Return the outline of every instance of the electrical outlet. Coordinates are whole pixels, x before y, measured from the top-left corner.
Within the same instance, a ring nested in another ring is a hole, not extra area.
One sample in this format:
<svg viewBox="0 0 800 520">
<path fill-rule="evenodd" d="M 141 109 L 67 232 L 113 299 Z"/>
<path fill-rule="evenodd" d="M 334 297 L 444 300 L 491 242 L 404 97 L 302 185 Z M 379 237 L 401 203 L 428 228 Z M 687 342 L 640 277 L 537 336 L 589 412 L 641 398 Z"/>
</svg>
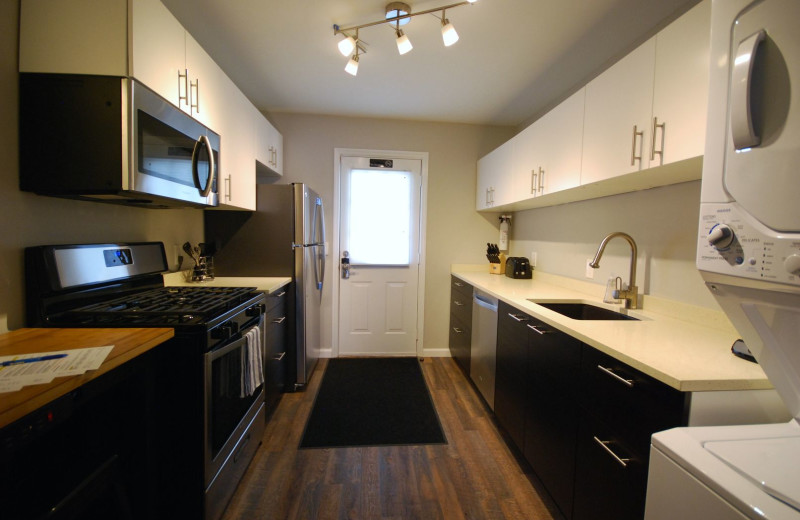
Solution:
<svg viewBox="0 0 800 520">
<path fill-rule="evenodd" d="M 537 264 L 537 253 L 532 251 L 531 254 L 530 260 L 530 264 L 531 268 L 535 268 Z"/>
<path fill-rule="evenodd" d="M 585 266 L 586 264 L 586 269 L 585 276 L 590 279 L 594 279 L 594 273 L 595 269 L 593 269 L 590 265 L 593 259 L 589 258 L 586 261 Z"/>
</svg>

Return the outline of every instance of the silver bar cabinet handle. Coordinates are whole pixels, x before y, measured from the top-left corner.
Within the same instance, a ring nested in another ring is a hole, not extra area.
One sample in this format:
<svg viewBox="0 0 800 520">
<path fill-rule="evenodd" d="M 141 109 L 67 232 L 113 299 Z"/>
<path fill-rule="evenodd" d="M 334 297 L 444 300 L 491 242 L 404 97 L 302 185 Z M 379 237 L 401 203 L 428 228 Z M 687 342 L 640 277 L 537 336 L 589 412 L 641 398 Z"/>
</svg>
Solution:
<svg viewBox="0 0 800 520">
<path fill-rule="evenodd" d="M 612 370 L 602 366 L 603 365 L 597 365 L 597 368 L 608 375 L 630 388 L 634 387 L 634 381 L 632 380 L 626 379 L 613 372 Z"/>
<path fill-rule="evenodd" d="M 535 169 L 531 169 L 531 194 L 535 194 L 536 192 L 537 180 L 537 173 Z"/>
<path fill-rule="evenodd" d="M 282 352 L 281 354 L 273 358 L 276 361 L 282 361 L 286 354 L 286 352 Z"/>
<path fill-rule="evenodd" d="M 527 327 L 541 335 L 542 335 L 554 332 L 550 330 L 543 330 L 534 325 L 528 323 Z"/>
<path fill-rule="evenodd" d="M 280 324 L 284 322 L 286 318 L 285 316 L 283 317 L 281 317 L 274 320 L 273 321 L 272 323 L 276 324 Z"/>
<path fill-rule="evenodd" d="M 189 104 L 188 97 L 188 69 L 184 69 L 183 75 L 179 69 L 178 72 L 178 81 L 179 107 L 182 100 L 188 105 Z M 181 79 L 183 79 L 183 90 L 184 94 L 181 96 Z"/>
<path fill-rule="evenodd" d="M 538 191 L 542 193 L 543 193 L 545 172 L 540 166 L 539 169 L 539 180 Z"/>
<path fill-rule="evenodd" d="M 632 140 L 631 159 L 631 166 L 634 166 L 636 160 L 639 160 L 641 165 L 641 160 L 642 158 L 641 153 L 637 157 L 636 152 L 636 141 L 637 136 L 643 139 L 643 131 L 637 131 L 637 125 L 634 125 L 633 128 Z"/>
<path fill-rule="evenodd" d="M 608 447 L 609 441 L 604 441 L 599 439 L 595 436 L 593 436 L 594 441 L 600 446 L 609 454 L 623 467 L 627 467 L 627 463 L 631 460 L 628 458 L 621 458 Z"/>
<path fill-rule="evenodd" d="M 190 82 L 190 89 L 189 93 L 190 97 L 190 106 L 196 113 L 200 113 L 199 106 L 199 78 L 194 81 L 195 82 Z M 194 88 L 195 96 L 191 96 L 191 88 Z"/>
<path fill-rule="evenodd" d="M 462 306 L 465 304 L 457 300 L 454 300 L 453 303 L 457 306 Z"/>
<path fill-rule="evenodd" d="M 456 327 L 453 327 L 454 332 L 458 333 L 456 334 L 460 334 L 464 331 L 463 330 Z"/>
<path fill-rule="evenodd" d="M 528 321 L 529 318 L 521 316 L 522 315 L 517 315 L 510 313 L 508 313 L 508 316 L 515 320 L 515 321 L 520 322 Z"/>
<path fill-rule="evenodd" d="M 460 282 L 456 281 L 454 283 L 455 286 L 460 287 L 464 287 L 464 284 Z"/>
<path fill-rule="evenodd" d="M 660 162 L 663 163 L 664 140 L 665 138 L 665 123 L 658 124 L 657 117 L 653 117 L 652 135 L 651 142 L 651 148 L 650 161 L 654 160 L 657 153 L 660 157 Z M 661 150 L 656 150 L 656 132 L 659 127 L 661 129 L 662 143 Z"/>
<path fill-rule="evenodd" d="M 228 175 L 225 179 L 226 188 L 226 192 L 225 197 L 228 201 L 232 201 L 231 186 L 231 175 Z"/>
</svg>

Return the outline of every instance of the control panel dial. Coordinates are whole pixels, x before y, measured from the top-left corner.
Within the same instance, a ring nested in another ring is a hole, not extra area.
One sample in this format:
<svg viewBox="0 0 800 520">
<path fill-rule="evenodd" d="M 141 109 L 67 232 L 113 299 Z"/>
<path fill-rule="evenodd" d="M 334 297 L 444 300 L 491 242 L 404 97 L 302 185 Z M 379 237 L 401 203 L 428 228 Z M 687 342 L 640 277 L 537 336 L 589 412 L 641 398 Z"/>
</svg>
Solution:
<svg viewBox="0 0 800 520">
<path fill-rule="evenodd" d="M 710 231 L 708 235 L 708 243 L 718 250 L 727 250 L 732 244 L 736 235 L 735 234 L 729 225 L 720 223 L 715 225 Z"/>
</svg>

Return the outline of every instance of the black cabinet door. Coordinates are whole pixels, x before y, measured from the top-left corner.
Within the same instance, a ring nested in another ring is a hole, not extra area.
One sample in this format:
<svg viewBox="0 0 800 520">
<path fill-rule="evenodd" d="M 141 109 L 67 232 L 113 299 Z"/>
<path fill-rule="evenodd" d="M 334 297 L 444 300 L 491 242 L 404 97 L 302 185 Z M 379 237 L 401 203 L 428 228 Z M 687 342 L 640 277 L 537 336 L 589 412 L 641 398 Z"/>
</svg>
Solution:
<svg viewBox="0 0 800 520">
<path fill-rule="evenodd" d="M 267 418 L 277 405 L 285 389 L 287 373 L 287 329 L 288 331 L 286 293 L 273 297 L 277 299 L 273 301 L 268 300 L 268 309 L 265 321 L 265 352 L 264 359 L 265 381 L 265 402 Z"/>
<path fill-rule="evenodd" d="M 495 416 L 499 424 L 504 428 L 520 451 L 524 451 L 524 431 L 527 394 L 526 370 L 528 343 L 526 324 L 531 318 L 501 301 L 498 307 L 498 332 L 495 389 Z"/>
<path fill-rule="evenodd" d="M 566 518 L 571 518 L 572 511 L 577 429 L 580 410 L 577 397 L 582 344 L 578 340 L 535 319 L 531 319 L 526 325 L 529 330 L 527 373 L 528 391 L 524 430 L 524 453 L 525 457 Z"/>
<path fill-rule="evenodd" d="M 590 414 L 584 414 L 578 436 L 575 478 L 574 503 L 572 520 L 639 520 L 643 519 L 646 489 L 648 454 L 635 452 L 619 433 Z"/>
</svg>

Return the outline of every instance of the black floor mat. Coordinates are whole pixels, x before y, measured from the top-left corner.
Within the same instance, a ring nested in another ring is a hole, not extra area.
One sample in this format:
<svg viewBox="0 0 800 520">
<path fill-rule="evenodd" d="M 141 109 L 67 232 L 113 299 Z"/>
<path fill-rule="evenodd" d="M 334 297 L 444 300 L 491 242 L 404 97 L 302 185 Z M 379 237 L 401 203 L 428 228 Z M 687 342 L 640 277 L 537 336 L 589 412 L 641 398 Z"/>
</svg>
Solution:
<svg viewBox="0 0 800 520">
<path fill-rule="evenodd" d="M 342 358 L 329 360 L 314 406 L 307 422 L 300 448 L 320 448 L 362 446 L 427 444 L 445 444 L 446 440 L 417 358 Z"/>
</svg>

